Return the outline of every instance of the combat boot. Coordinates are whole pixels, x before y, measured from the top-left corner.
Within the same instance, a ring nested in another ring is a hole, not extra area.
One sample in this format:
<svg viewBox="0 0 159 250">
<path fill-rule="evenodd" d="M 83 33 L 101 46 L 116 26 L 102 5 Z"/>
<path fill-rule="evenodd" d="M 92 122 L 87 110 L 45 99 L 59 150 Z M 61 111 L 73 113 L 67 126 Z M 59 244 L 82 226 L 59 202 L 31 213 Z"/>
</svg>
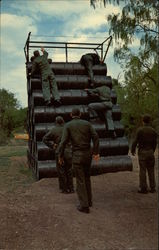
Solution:
<svg viewBox="0 0 159 250">
<path fill-rule="evenodd" d="M 77 207 L 78 212 L 79 211 L 85 213 L 89 213 L 90 212 L 89 207 L 83 207 L 79 205 Z"/>
</svg>

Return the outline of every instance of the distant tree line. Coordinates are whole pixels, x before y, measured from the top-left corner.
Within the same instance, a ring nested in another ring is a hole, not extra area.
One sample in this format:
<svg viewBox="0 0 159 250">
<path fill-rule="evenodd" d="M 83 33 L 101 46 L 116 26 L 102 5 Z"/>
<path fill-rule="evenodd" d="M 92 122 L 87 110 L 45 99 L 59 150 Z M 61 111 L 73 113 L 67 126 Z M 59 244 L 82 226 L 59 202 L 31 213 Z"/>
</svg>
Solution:
<svg viewBox="0 0 159 250">
<path fill-rule="evenodd" d="M 0 89 L 0 145 L 3 144 L 7 143 L 8 139 L 12 137 L 14 132 L 24 132 L 27 128 L 26 123 L 27 125 L 27 108 L 21 108 L 19 104 L 17 99 L 14 94 L 4 89 Z"/>
</svg>

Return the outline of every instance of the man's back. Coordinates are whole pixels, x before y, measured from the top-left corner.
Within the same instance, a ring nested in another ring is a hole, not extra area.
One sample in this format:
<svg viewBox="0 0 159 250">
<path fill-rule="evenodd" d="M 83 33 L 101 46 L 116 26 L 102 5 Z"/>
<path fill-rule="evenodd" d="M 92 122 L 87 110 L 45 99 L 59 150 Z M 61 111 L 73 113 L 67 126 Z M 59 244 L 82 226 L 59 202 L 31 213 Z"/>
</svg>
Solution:
<svg viewBox="0 0 159 250">
<path fill-rule="evenodd" d="M 102 101 L 111 101 L 111 93 L 110 88 L 105 85 L 98 87 L 97 88 L 88 90 L 88 94 L 92 95 L 90 94 L 92 93 L 97 94 L 101 102 Z"/>
<path fill-rule="evenodd" d="M 47 58 L 48 58 L 48 54 L 45 50 L 44 53 L 42 56 L 35 57 L 37 58 L 34 59 L 33 66 L 34 69 L 34 65 L 39 68 L 40 72 L 42 75 L 46 73 L 50 73 L 52 72 L 50 66 L 50 65 Z"/>
<path fill-rule="evenodd" d="M 60 141 L 62 136 L 63 129 L 63 125 L 56 125 L 56 127 L 53 127 L 43 138 L 43 142 L 49 147 L 53 149 L 53 145 L 55 144 L 59 144 Z"/>
<path fill-rule="evenodd" d="M 139 151 L 144 150 L 151 150 L 155 151 L 157 140 L 157 136 L 155 130 L 150 126 L 143 126 L 138 129 L 136 137 L 132 145 L 132 151 L 134 151 L 134 147 L 135 148 L 137 144 L 138 146 Z"/>
<path fill-rule="evenodd" d="M 91 139 L 92 139 L 94 143 L 94 147 L 95 151 L 99 151 L 98 150 L 99 143 L 98 136 L 95 130 L 89 122 L 78 118 L 74 118 L 73 120 L 69 122 L 65 125 L 63 137 L 62 136 L 62 141 L 66 139 L 69 135 L 73 148 L 73 151 L 79 151 L 77 150 L 84 151 L 90 149 L 90 145 Z"/>
<path fill-rule="evenodd" d="M 88 54 L 84 54 L 81 58 L 80 62 L 82 63 L 80 64 L 85 64 L 85 61 L 88 60 L 92 60 L 93 65 L 100 64 L 100 60 L 98 55 L 94 53 L 86 53 Z"/>
<path fill-rule="evenodd" d="M 150 126 L 144 126 L 140 128 L 138 132 L 138 142 L 139 148 L 148 149 L 154 149 L 156 146 L 156 133 L 154 129 Z"/>
</svg>

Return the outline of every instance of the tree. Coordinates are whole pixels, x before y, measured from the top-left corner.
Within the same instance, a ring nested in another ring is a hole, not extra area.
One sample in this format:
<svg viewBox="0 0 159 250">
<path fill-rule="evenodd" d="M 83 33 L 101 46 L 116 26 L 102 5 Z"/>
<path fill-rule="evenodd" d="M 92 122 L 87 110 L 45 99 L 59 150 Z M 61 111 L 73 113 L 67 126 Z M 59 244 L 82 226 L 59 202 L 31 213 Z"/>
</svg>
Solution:
<svg viewBox="0 0 159 250">
<path fill-rule="evenodd" d="M 91 0 L 91 5 L 96 8 L 96 2 L 103 2 L 105 7 L 108 3 L 119 4 L 122 2 L 122 11 L 116 15 L 114 14 L 108 16 L 107 20 L 110 26 L 109 33 L 112 34 L 116 45 L 114 52 L 114 57 L 120 64 L 123 69 L 124 75 L 124 79 L 122 82 L 115 86 L 117 94 L 120 94 L 119 102 L 124 113 L 123 118 L 125 125 L 129 127 L 135 127 L 135 124 L 139 124 L 141 115 L 145 112 L 150 112 L 154 120 L 158 114 L 157 100 L 158 86 L 158 48 L 158 40 L 159 36 L 158 25 L 158 12 L 159 2 L 156 0 L 127 0 L 123 1 L 113 0 Z M 132 50 L 131 46 L 136 38 L 140 41 L 139 49 Z"/>
<path fill-rule="evenodd" d="M 0 134 L 0 138 L 1 142 L 7 139 L 7 137 L 10 137 L 14 129 L 18 127 L 24 127 L 26 120 L 26 109 L 20 108 L 18 101 L 14 95 L 14 94 L 4 89 L 0 89 L 0 129 L 1 133 Z"/>
<path fill-rule="evenodd" d="M 110 15 L 107 18 L 110 26 L 109 33 L 112 33 L 115 40 L 118 44 L 118 48 L 115 52 L 115 57 L 117 57 L 119 51 L 127 49 L 129 45 L 133 43 L 135 36 L 139 38 L 141 47 L 144 49 L 147 56 L 156 54 L 158 47 L 158 38 L 159 34 L 158 27 L 158 10 L 159 4 L 157 0 L 126 0 L 122 1 L 122 5 L 125 3 L 122 9 L 122 13 Z M 117 4 L 120 5 L 121 1 L 117 0 L 91 0 L 90 3 L 95 8 L 97 2 L 103 2 L 105 7 L 109 3 Z"/>
</svg>

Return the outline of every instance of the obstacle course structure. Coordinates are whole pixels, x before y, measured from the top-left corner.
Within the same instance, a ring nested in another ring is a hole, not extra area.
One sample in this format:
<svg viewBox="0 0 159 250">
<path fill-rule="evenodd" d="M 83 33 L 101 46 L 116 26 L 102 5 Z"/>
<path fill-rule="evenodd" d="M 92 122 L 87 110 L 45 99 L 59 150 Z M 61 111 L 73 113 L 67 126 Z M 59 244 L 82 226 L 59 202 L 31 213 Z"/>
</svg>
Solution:
<svg viewBox="0 0 159 250">
<path fill-rule="evenodd" d="M 79 63 L 68 62 L 68 52 L 69 46 L 73 45 L 73 49 L 93 49 L 101 52 L 101 57 L 105 59 L 111 40 L 111 36 L 101 44 L 85 43 L 59 43 L 58 48 L 65 49 L 66 58 L 66 62 L 56 62 L 50 64 L 50 66 L 54 72 L 56 79 L 61 99 L 62 106 L 58 107 L 53 106 L 49 107 L 45 106 L 42 90 L 40 74 L 38 72 L 34 77 L 30 77 L 29 74 L 31 70 L 32 64 L 29 60 L 29 52 L 30 48 L 39 48 L 39 44 L 43 44 L 44 48 L 57 48 L 57 42 L 40 42 L 30 40 L 30 32 L 24 48 L 26 59 L 27 91 L 28 91 L 28 131 L 29 135 L 28 148 L 28 159 L 29 165 L 37 179 L 48 177 L 57 177 L 55 158 L 54 152 L 45 145 L 42 141 L 43 136 L 55 125 L 55 119 L 57 115 L 61 115 L 67 123 L 71 118 L 70 113 L 73 107 L 78 107 L 82 114 L 82 119 L 89 120 L 88 105 L 91 102 L 84 89 L 88 87 L 88 76 L 83 66 Z M 111 90 L 111 97 L 113 105 L 112 112 L 115 129 L 117 135 L 116 139 L 112 139 L 108 131 L 106 131 L 104 122 L 98 119 L 95 119 L 91 122 L 98 134 L 100 139 L 100 154 L 101 158 L 97 164 L 92 160 L 91 174 L 96 175 L 110 172 L 125 171 L 132 171 L 132 163 L 131 159 L 128 155 L 128 143 L 127 139 L 124 135 L 124 128 L 120 121 L 121 119 L 121 111 L 119 106 L 117 103 L 117 96 L 114 89 L 112 87 L 112 80 L 110 76 L 107 76 L 107 68 L 106 64 L 93 66 L 93 68 L 96 84 L 96 86 L 107 85 Z M 103 55 L 103 46 L 105 41 L 109 41 L 105 55 Z"/>
</svg>

